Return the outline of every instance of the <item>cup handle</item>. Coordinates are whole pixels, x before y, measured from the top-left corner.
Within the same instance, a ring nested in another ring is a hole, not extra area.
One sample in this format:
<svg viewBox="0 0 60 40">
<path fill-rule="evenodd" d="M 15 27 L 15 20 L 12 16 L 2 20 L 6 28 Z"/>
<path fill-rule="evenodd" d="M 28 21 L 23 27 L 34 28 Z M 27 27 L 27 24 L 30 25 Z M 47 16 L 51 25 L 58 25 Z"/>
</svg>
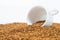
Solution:
<svg viewBox="0 0 60 40">
<path fill-rule="evenodd" d="M 54 10 L 53 10 L 49 13 L 53 16 L 56 15 L 60 12 L 56 9 Z"/>
<path fill-rule="evenodd" d="M 45 22 L 42 26 L 42 27 L 45 26 L 51 26 L 53 21 L 53 16 L 59 13 L 59 11 L 58 10 L 54 10 L 50 12 L 49 13 L 47 16 L 47 18 Z"/>
</svg>

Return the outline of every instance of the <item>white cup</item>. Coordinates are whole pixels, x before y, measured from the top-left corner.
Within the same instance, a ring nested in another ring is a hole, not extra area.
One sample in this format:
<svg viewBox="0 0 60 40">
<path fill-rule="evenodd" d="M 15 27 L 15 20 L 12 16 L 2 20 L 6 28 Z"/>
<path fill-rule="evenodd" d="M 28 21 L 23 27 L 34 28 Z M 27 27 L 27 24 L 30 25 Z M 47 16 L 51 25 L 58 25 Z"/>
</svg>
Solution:
<svg viewBox="0 0 60 40">
<path fill-rule="evenodd" d="M 34 6 L 28 14 L 28 17 L 27 17 L 30 24 L 32 24 L 38 21 L 45 21 L 42 26 L 51 26 L 53 21 L 53 16 L 57 14 L 59 12 L 56 10 L 54 10 L 48 13 L 46 11 L 43 7 L 39 6 L 36 6 L 35 8 Z"/>
</svg>

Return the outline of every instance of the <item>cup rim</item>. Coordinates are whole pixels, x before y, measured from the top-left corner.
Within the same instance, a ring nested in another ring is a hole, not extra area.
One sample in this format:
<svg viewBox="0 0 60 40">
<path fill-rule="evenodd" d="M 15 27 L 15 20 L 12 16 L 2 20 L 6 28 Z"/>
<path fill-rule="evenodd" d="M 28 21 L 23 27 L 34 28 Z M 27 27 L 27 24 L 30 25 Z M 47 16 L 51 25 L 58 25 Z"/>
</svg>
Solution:
<svg viewBox="0 0 60 40">
<path fill-rule="evenodd" d="M 29 23 L 30 22 L 32 24 L 34 23 L 30 21 L 29 16 L 30 12 L 36 8 L 40 8 L 39 9 L 44 11 L 44 14 L 46 14 L 45 19 L 43 19 L 46 20 L 47 19 L 46 15 L 47 16 L 47 12 L 45 8 L 41 6 L 35 6 L 31 8 L 29 12 L 27 18 Z M 38 21 L 43 21 L 43 20 L 41 20 L 39 18 L 39 20 L 35 21 L 37 22 Z"/>
</svg>

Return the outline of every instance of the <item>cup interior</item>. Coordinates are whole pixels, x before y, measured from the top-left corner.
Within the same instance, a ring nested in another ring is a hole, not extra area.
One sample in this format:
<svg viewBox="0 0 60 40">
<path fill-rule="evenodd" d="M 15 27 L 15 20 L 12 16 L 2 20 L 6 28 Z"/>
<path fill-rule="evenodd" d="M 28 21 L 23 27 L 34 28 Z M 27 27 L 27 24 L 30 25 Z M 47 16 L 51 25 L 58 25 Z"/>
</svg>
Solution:
<svg viewBox="0 0 60 40">
<path fill-rule="evenodd" d="M 43 21 L 47 19 L 47 14 L 46 10 L 42 7 L 38 6 L 34 7 L 33 7 L 28 14 L 28 18 L 27 16 L 29 23 L 33 24 L 31 23 L 36 23 L 38 21 Z"/>
</svg>

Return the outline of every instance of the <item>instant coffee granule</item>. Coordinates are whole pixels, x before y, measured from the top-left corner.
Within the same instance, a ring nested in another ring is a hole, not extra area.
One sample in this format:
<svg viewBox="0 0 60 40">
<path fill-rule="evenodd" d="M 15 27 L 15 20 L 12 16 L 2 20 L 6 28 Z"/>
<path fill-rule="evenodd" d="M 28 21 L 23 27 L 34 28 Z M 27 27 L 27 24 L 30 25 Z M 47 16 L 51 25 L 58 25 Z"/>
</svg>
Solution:
<svg viewBox="0 0 60 40">
<path fill-rule="evenodd" d="M 49 27 L 41 27 L 41 25 L 45 22 L 39 22 L 41 21 L 37 22 L 31 25 L 29 25 L 26 23 L 16 23 L 15 21 L 15 23 L 1 24 L 0 25 L 0 40 L 60 40 L 60 24 L 56 23 L 53 23 L 53 25 Z"/>
</svg>

